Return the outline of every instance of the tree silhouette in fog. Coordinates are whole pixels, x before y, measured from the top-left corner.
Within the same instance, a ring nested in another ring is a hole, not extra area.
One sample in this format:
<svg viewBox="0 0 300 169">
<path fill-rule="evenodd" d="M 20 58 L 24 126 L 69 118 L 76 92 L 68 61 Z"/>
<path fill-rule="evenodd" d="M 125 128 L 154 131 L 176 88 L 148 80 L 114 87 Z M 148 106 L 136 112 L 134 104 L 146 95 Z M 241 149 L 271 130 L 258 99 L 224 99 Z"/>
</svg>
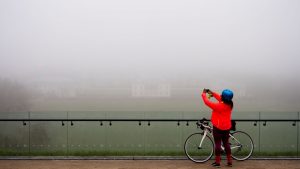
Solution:
<svg viewBox="0 0 300 169">
<path fill-rule="evenodd" d="M 23 111 L 28 111 L 30 107 L 30 98 L 31 96 L 29 90 L 23 85 L 15 81 L 14 81 L 7 79 L 0 78 L 0 111 L 3 112 Z"/>
</svg>

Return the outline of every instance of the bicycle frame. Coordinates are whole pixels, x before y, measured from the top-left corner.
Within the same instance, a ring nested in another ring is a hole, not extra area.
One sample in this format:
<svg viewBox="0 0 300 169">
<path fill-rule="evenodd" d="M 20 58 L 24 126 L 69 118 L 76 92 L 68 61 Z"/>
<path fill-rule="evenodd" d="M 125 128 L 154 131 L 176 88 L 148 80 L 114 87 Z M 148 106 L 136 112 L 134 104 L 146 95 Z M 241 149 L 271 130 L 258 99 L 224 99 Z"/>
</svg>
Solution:
<svg viewBox="0 0 300 169">
<path fill-rule="evenodd" d="M 212 133 L 211 135 L 213 128 L 211 126 L 204 124 L 200 122 L 200 125 L 205 129 L 203 129 L 204 131 L 203 136 L 199 144 L 198 148 L 201 148 L 202 146 L 202 144 L 208 133 L 213 137 Z M 241 143 L 230 133 L 229 132 L 229 137 L 235 141 L 237 142 L 237 146 L 230 146 L 231 149 L 239 148 L 241 147 Z M 223 145 L 221 145 L 221 150 L 224 151 L 225 149 Z"/>
<path fill-rule="evenodd" d="M 204 131 L 203 136 L 200 142 L 199 147 L 200 149 L 202 146 L 203 140 L 205 139 L 207 134 L 210 133 L 211 133 L 211 129 L 213 129 L 208 125 L 206 125 L 202 123 L 200 124 L 204 127 Z"/>
<path fill-rule="evenodd" d="M 233 136 L 230 134 L 229 133 L 230 138 L 231 138 L 236 141 L 238 145 L 236 146 L 230 146 L 231 149 L 240 148 L 241 147 L 241 143 L 238 141 L 240 140 L 238 140 Z M 224 148 L 225 147 L 221 146 L 222 150 L 224 150 Z"/>
</svg>

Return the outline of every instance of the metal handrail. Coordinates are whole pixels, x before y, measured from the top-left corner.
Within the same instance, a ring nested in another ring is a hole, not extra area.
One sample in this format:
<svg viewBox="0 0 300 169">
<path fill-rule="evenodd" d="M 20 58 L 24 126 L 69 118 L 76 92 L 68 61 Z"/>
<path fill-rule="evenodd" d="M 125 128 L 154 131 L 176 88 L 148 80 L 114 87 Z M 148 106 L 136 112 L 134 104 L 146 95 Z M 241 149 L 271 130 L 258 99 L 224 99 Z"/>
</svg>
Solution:
<svg viewBox="0 0 300 169">
<path fill-rule="evenodd" d="M 79 118 L 71 118 L 73 119 L 67 118 L 53 118 L 48 119 L 44 118 L 16 118 L 12 119 L 0 119 L 0 121 L 125 121 L 123 122 L 130 121 L 147 121 L 164 122 L 180 122 L 185 121 L 183 122 L 197 121 L 201 119 L 126 119 L 110 118 L 112 119 L 102 118 L 87 119 Z M 268 121 L 277 122 L 299 122 L 300 120 L 300 119 L 231 119 L 235 121 L 246 122 L 270 122 Z M 203 121 L 210 121 L 210 119 L 206 119 Z"/>
</svg>

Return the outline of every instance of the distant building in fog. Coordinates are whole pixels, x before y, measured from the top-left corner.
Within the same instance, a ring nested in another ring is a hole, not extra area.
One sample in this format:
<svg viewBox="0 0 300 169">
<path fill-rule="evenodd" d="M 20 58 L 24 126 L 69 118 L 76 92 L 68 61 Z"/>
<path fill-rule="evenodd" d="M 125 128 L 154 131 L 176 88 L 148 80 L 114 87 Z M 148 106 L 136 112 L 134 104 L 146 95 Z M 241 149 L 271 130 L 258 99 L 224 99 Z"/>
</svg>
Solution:
<svg viewBox="0 0 300 169">
<path fill-rule="evenodd" d="M 156 98 L 160 97 L 165 98 L 169 98 L 171 95 L 171 88 L 169 84 L 165 84 L 149 85 L 148 86 L 144 84 L 135 84 L 133 85 L 132 86 L 132 97 L 143 98 Z"/>
<path fill-rule="evenodd" d="M 75 91 L 77 90 L 69 87 L 55 87 L 45 86 L 41 86 L 36 89 L 36 90 L 40 92 L 43 96 L 47 96 L 62 98 L 73 98 L 77 97 L 77 93 L 79 92 Z"/>
</svg>

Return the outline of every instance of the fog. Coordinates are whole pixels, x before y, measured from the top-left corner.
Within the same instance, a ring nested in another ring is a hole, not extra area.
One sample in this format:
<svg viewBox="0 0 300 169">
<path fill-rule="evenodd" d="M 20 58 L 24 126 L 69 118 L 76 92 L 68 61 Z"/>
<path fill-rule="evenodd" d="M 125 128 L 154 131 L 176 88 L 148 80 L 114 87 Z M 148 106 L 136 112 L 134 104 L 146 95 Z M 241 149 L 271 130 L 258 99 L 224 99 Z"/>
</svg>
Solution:
<svg viewBox="0 0 300 169">
<path fill-rule="evenodd" d="M 220 93 L 225 88 L 231 88 L 235 93 L 235 111 L 300 111 L 300 79 L 298 74 L 300 70 L 300 1 L 296 0 L 206 1 L 196 0 L 153 0 L 149 1 L 135 0 L 86 1 L 72 0 L 54 0 L 50 1 L 28 0 L 0 0 L 0 7 L 0 111 L 56 111 L 91 110 L 104 111 L 108 110 L 125 111 L 205 111 L 200 95 L 203 88 L 209 88 Z M 16 98 L 23 98 L 19 106 L 10 103 L 16 102 Z M 12 86 L 8 91 L 8 83 Z"/>
</svg>

